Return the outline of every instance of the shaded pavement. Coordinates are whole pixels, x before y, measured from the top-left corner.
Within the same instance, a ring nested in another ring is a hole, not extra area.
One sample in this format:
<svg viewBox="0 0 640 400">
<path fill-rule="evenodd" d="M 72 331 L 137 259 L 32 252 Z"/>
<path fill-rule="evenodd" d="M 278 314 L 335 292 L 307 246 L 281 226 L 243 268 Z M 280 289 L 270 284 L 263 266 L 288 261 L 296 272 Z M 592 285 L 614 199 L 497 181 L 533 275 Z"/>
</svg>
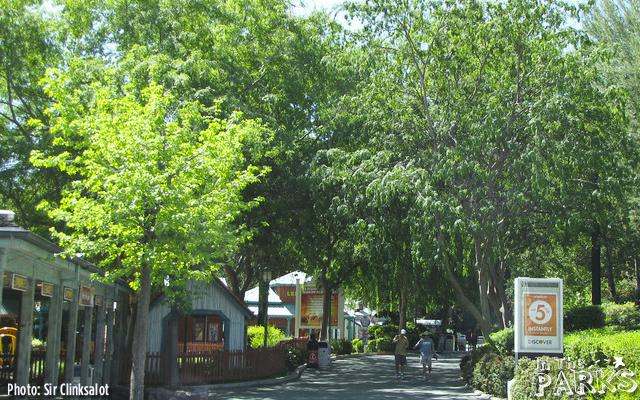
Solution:
<svg viewBox="0 0 640 400">
<path fill-rule="evenodd" d="M 417 353 L 408 354 L 408 362 L 404 380 L 395 379 L 395 368 L 393 355 L 367 355 L 340 357 L 333 360 L 330 365 L 322 369 L 306 369 L 298 379 L 277 385 L 246 387 L 221 387 L 209 386 L 208 391 L 208 399 L 231 399 L 244 400 L 255 399 L 302 400 L 344 399 L 353 400 L 368 400 L 400 398 L 404 400 L 418 399 L 423 400 L 456 400 L 489 399 L 490 397 L 474 391 L 466 387 L 460 377 L 459 362 L 464 353 L 442 353 L 438 360 L 433 360 L 433 371 L 427 380 L 421 380 L 422 368 Z"/>
</svg>

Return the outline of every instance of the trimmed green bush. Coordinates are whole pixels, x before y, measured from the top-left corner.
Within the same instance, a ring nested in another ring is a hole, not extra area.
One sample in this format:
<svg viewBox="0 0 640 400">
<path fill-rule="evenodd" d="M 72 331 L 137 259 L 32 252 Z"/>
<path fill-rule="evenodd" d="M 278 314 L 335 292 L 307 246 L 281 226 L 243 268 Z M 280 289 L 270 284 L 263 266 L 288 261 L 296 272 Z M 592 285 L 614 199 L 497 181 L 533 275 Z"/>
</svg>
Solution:
<svg viewBox="0 0 640 400">
<path fill-rule="evenodd" d="M 352 342 L 353 352 L 356 353 L 364 353 L 364 347 L 363 340 L 361 339 L 353 339 Z"/>
<path fill-rule="evenodd" d="M 377 339 L 377 351 L 384 352 L 391 352 L 392 350 L 392 339 L 386 338 L 379 338 L 381 339 Z"/>
<path fill-rule="evenodd" d="M 492 333 L 489 336 L 490 341 L 496 348 L 501 355 L 514 355 L 514 328 L 506 328 L 500 331 Z"/>
<path fill-rule="evenodd" d="M 460 365 L 462 377 L 468 385 L 485 393 L 501 397 L 507 397 L 507 389 L 508 381 L 512 379 L 514 375 L 514 366 L 515 362 L 513 356 L 500 354 L 496 348 L 490 345 L 480 346 L 469 355 L 462 358 Z"/>
<path fill-rule="evenodd" d="M 614 375 L 616 363 L 616 357 L 621 358 L 626 368 L 636 375 L 632 378 L 637 384 L 640 373 L 640 331 L 618 332 L 607 327 L 593 330 L 576 332 L 565 336 L 564 358 L 562 362 L 564 366 L 563 372 L 567 378 L 568 385 L 575 385 L 573 369 L 577 366 L 593 373 L 600 370 L 606 378 Z M 607 389 L 604 394 L 596 393 L 578 397 L 574 394 L 568 397 L 563 391 L 561 396 L 556 396 L 554 392 L 559 377 L 561 364 L 557 358 L 542 357 L 539 361 L 523 358 L 518 361 L 518 367 L 515 373 L 515 384 L 512 390 L 513 398 L 520 400 L 578 399 L 599 400 L 626 400 L 637 399 L 640 394 L 640 387 L 632 393 L 621 390 L 614 391 Z M 616 387 L 624 386 L 625 382 L 616 377 L 610 384 Z M 543 391 L 540 387 L 540 380 L 549 384 Z M 545 371 L 537 371 L 538 366 L 545 366 Z M 536 396 L 537 391 L 544 392 L 544 396 Z"/>
<path fill-rule="evenodd" d="M 306 349 L 296 347 L 292 347 L 287 349 L 285 361 L 286 366 L 288 371 L 294 371 L 297 367 L 306 363 L 307 361 L 307 353 Z"/>
<path fill-rule="evenodd" d="M 564 327 L 565 331 L 587 330 L 590 329 L 600 328 L 605 326 L 605 316 L 601 307 L 596 305 L 588 305 L 586 306 L 578 306 L 566 311 L 564 317 Z"/>
<path fill-rule="evenodd" d="M 605 322 L 609 325 L 617 326 L 624 329 L 636 329 L 640 328 L 640 312 L 637 307 L 633 302 L 629 302 L 621 304 L 610 302 L 602 305 L 605 317 Z"/>
<path fill-rule="evenodd" d="M 507 391 L 508 381 L 512 379 L 514 375 L 514 371 L 515 361 L 513 356 L 506 356 L 496 353 L 489 352 L 482 357 L 475 366 L 472 379 L 472 385 L 483 392 L 504 398 L 507 398 Z"/>
<path fill-rule="evenodd" d="M 338 355 L 351 354 L 353 351 L 353 345 L 351 341 L 344 339 L 331 339 L 330 342 L 331 353 Z"/>
<path fill-rule="evenodd" d="M 366 352 L 371 353 L 376 353 L 378 350 L 378 339 L 374 339 L 372 340 L 368 340 L 368 342 L 366 346 Z"/>
<path fill-rule="evenodd" d="M 264 327 L 260 326 L 249 326 L 247 331 L 248 348 L 260 348 L 264 347 Z M 277 345 L 282 340 L 286 337 L 284 333 L 279 329 L 275 327 L 269 325 L 268 328 L 267 347 L 273 347 Z"/>
</svg>

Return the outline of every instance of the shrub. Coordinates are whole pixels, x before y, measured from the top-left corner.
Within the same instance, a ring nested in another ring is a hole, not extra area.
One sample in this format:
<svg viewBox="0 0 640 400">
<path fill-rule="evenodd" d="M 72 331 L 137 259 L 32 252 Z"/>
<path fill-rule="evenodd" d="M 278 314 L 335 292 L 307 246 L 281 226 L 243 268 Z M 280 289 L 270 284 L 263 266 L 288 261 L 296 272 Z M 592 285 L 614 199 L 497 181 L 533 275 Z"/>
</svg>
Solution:
<svg viewBox="0 0 640 400">
<path fill-rule="evenodd" d="M 514 328 L 506 328 L 497 332 L 491 333 L 489 337 L 491 342 L 496 348 L 500 354 L 505 355 L 513 355 L 514 351 Z"/>
<path fill-rule="evenodd" d="M 287 349 L 286 357 L 285 360 L 285 364 L 289 372 L 290 371 L 294 371 L 297 367 L 306 363 L 307 361 L 307 353 L 306 349 L 296 347 L 292 347 Z"/>
<path fill-rule="evenodd" d="M 616 357 L 622 357 L 626 366 L 635 371 L 640 371 L 640 339 L 640 331 L 616 331 L 607 328 L 603 328 L 566 335 L 564 341 L 564 348 L 565 356 L 574 360 L 581 360 L 588 366 L 596 364 L 602 366 L 613 363 Z"/>
<path fill-rule="evenodd" d="M 585 330 L 604 327 L 605 325 L 605 318 L 604 313 L 601 307 L 596 305 L 590 305 L 586 306 L 578 306 L 571 309 L 566 312 L 564 318 L 564 327 L 565 331 Z"/>
<path fill-rule="evenodd" d="M 471 354 L 462 358 L 460 365 L 462 377 L 468 385 L 489 394 L 502 397 L 507 397 L 507 385 L 509 380 L 513 378 L 515 361 L 513 356 L 505 355 L 500 354 L 495 347 L 490 345 L 482 346 L 471 352 Z"/>
<path fill-rule="evenodd" d="M 553 389 L 553 384 L 544 388 L 540 388 L 541 379 L 543 379 L 541 374 L 546 373 L 548 377 L 557 376 L 559 372 L 558 363 L 555 359 L 548 357 L 540 357 L 540 361 L 534 360 L 525 357 L 518 360 L 518 366 L 515 372 L 515 382 L 511 392 L 514 399 L 523 400 L 536 400 L 567 399 L 567 395 L 556 396 L 552 393 Z M 538 366 L 544 364 L 550 368 L 544 371 L 539 370 Z"/>
<path fill-rule="evenodd" d="M 356 353 L 363 353 L 364 351 L 364 347 L 363 340 L 361 339 L 353 339 L 352 342 L 353 351 Z"/>
<path fill-rule="evenodd" d="M 331 353 L 338 355 L 351 354 L 353 351 L 353 346 L 352 342 L 344 339 L 331 339 L 330 341 Z"/>
<path fill-rule="evenodd" d="M 610 303 L 606 303 L 602 306 L 605 317 L 605 322 L 609 325 L 618 326 L 625 329 L 636 329 L 640 328 L 640 312 L 637 307 L 633 302 L 629 302 L 622 304 L 617 304 L 612 302 Z"/>
<path fill-rule="evenodd" d="M 496 352 L 487 352 L 478 362 L 474 368 L 472 380 L 472 386 L 486 393 L 504 398 L 507 398 L 507 391 L 508 381 L 512 379 L 514 375 L 514 370 L 515 360 L 513 356 L 502 355 Z"/>
<path fill-rule="evenodd" d="M 377 339 L 377 351 L 384 352 L 389 352 L 393 351 L 392 344 L 392 339 L 384 338 L 379 338 L 381 339 Z"/>
<path fill-rule="evenodd" d="M 366 346 L 366 352 L 373 353 L 377 352 L 378 350 L 378 339 L 372 339 L 374 340 L 369 340 Z"/>
<path fill-rule="evenodd" d="M 399 329 L 397 325 L 375 325 L 369 328 L 369 338 L 371 339 L 388 338 L 392 339 L 399 333 Z"/>
<path fill-rule="evenodd" d="M 495 348 L 489 345 L 479 347 L 468 355 L 467 355 L 462 358 L 460 363 L 461 375 L 463 379 L 468 385 L 473 386 L 472 383 L 473 373 L 476 365 L 481 358 L 486 354 L 490 352 L 496 352 Z"/>
<path fill-rule="evenodd" d="M 248 345 L 249 348 L 260 348 L 264 347 L 264 327 L 260 326 L 250 326 L 247 331 L 247 335 Z M 281 330 L 277 328 L 272 326 L 268 326 L 267 347 L 273 347 L 277 345 L 281 340 L 285 339 L 285 334 Z"/>
</svg>

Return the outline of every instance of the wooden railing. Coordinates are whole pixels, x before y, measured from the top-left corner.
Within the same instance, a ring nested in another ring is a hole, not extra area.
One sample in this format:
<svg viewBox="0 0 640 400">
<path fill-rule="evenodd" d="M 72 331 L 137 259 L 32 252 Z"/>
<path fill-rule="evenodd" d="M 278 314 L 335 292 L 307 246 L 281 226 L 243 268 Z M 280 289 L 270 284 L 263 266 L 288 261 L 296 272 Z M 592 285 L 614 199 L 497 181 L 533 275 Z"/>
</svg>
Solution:
<svg viewBox="0 0 640 400">
<path fill-rule="evenodd" d="M 186 353 L 192 353 L 196 352 L 196 353 L 217 351 L 224 350 L 224 343 L 220 342 L 220 343 L 191 342 L 190 342 L 187 342 L 185 347 L 185 343 L 178 343 L 178 349 L 179 353 L 183 353 L 186 346 Z"/>
<path fill-rule="evenodd" d="M 226 351 L 220 350 L 205 352 L 191 352 L 179 354 L 177 358 L 178 364 L 178 377 L 180 385 L 216 383 L 257 379 L 263 378 L 284 372 L 286 368 L 285 357 L 287 349 L 291 347 L 306 347 L 307 339 L 295 339 L 283 342 L 277 346 L 265 349 L 251 349 L 244 351 Z M 149 353 L 146 360 L 145 385 L 162 385 L 169 383 L 169 356 L 165 354 Z M 130 354 L 121 354 L 118 381 L 119 385 L 128 385 L 130 381 L 132 358 Z"/>
</svg>

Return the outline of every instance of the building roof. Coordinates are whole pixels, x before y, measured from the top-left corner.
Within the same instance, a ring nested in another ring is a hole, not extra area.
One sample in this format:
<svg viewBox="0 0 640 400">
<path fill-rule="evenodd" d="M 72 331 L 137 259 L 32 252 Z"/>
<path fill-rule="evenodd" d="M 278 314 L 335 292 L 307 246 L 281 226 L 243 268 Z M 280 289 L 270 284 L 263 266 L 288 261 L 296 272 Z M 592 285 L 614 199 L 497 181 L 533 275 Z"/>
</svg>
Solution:
<svg viewBox="0 0 640 400">
<path fill-rule="evenodd" d="M 269 318 L 290 318 L 294 317 L 293 313 L 285 306 L 269 305 L 267 313 Z M 249 306 L 249 308 L 253 313 L 257 315 L 259 313 L 258 306 Z"/>
<path fill-rule="evenodd" d="M 244 297 L 245 303 L 250 304 L 259 304 L 259 286 L 251 289 L 246 292 Z M 282 304 L 282 301 L 278 295 L 273 289 L 269 288 L 268 295 L 268 304 Z"/>
<path fill-rule="evenodd" d="M 295 271 L 282 276 L 275 279 L 270 282 L 270 286 L 295 286 L 298 279 L 302 285 L 303 284 L 308 281 L 312 279 L 312 277 L 303 272 Z"/>
</svg>

